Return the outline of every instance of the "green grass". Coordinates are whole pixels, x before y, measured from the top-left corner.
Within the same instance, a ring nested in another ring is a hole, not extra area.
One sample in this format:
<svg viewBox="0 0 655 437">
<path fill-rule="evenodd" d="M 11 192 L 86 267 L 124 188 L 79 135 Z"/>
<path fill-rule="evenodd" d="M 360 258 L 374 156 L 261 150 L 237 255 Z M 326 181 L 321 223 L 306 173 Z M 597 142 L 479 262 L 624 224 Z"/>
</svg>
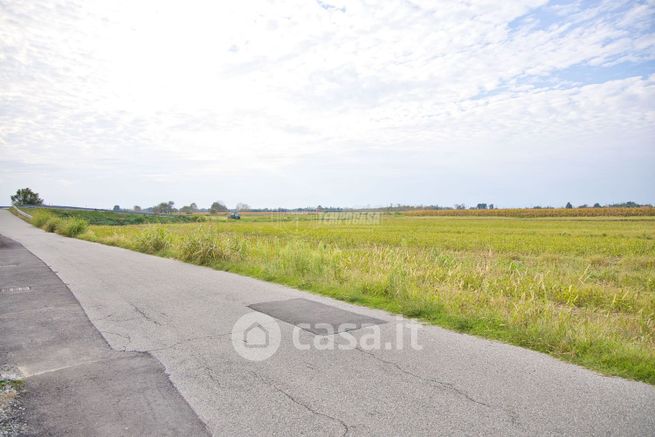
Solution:
<svg viewBox="0 0 655 437">
<path fill-rule="evenodd" d="M 54 216 L 50 216 L 45 222 L 41 228 L 47 232 L 55 232 L 57 229 L 62 223 L 62 219 L 58 217 Z"/>
<path fill-rule="evenodd" d="M 304 218 L 296 221 L 274 217 L 268 221 L 261 216 L 234 221 L 148 226 L 91 226 L 80 238 L 174 258 L 231 271 L 402 314 L 459 331 L 503 341 L 536 350 L 608 374 L 631 378 L 655 384 L 655 219 L 651 217 L 555 219 L 420 217 L 384 215 L 380 225 L 353 225 L 346 222 L 329 224 Z"/>
<path fill-rule="evenodd" d="M 47 232 L 55 232 L 61 235 L 69 237 L 75 237 L 87 230 L 88 222 L 80 218 L 74 217 L 64 217 L 57 215 L 51 211 L 41 209 L 43 210 L 38 210 L 32 211 L 32 218 L 28 221 L 35 226 L 41 228 Z"/>
<path fill-rule="evenodd" d="M 34 217 L 41 215 L 53 215 L 63 218 L 74 218 L 81 219 L 92 225 L 126 225 L 139 224 L 162 223 L 192 223 L 205 221 L 205 217 L 198 215 L 156 215 L 148 214 L 122 213 L 116 213 L 108 211 L 75 210 L 43 208 L 30 208 L 24 210 Z"/>
<path fill-rule="evenodd" d="M 146 253 L 153 254 L 159 253 L 169 248 L 172 240 L 169 232 L 164 228 L 160 226 L 150 226 L 134 237 L 134 245 L 136 250 Z"/>
<path fill-rule="evenodd" d="M 24 381 L 22 380 L 10 380 L 0 379 L 0 391 L 4 390 L 6 388 L 10 388 L 17 391 L 22 389 L 24 386 Z"/>
<path fill-rule="evenodd" d="M 42 227 L 55 215 L 47 210 L 37 210 L 32 213 L 32 217 L 31 222 L 34 226 L 38 227 Z"/>
<path fill-rule="evenodd" d="M 55 227 L 55 230 L 58 234 L 69 237 L 74 237 L 84 232 L 87 228 L 88 224 L 85 220 L 78 218 L 71 217 L 71 218 L 56 219 L 59 220 Z"/>
</svg>

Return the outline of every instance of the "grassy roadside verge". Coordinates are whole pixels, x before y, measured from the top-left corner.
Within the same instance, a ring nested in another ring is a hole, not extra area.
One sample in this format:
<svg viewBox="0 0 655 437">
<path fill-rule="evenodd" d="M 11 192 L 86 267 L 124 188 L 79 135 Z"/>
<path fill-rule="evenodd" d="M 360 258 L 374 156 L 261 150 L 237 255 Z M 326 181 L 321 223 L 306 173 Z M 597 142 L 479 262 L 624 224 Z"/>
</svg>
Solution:
<svg viewBox="0 0 655 437">
<path fill-rule="evenodd" d="M 16 208 L 12 207 L 10 210 L 13 214 L 27 222 L 48 232 L 55 232 L 61 235 L 69 237 L 75 237 L 87 230 L 88 226 L 88 221 L 75 217 L 61 217 L 48 210 L 36 210 L 30 211 L 32 216 L 30 220 L 17 212 Z"/>
<path fill-rule="evenodd" d="M 74 218 L 82 220 L 92 225 L 114 225 L 118 226 L 140 224 L 161 224 L 184 223 L 193 223 L 206 221 L 206 217 L 201 215 L 193 215 L 171 214 L 162 215 L 150 214 L 141 214 L 126 212 L 117 212 L 86 210 L 47 208 L 32 207 L 24 211 L 33 215 L 46 214 L 64 219 Z M 12 211 L 16 209 L 11 207 Z"/>
<path fill-rule="evenodd" d="M 655 222 L 652 218 L 567 220 L 427 218 L 389 217 L 376 227 L 361 225 L 326 226 L 309 221 L 216 223 L 137 226 L 92 226 L 78 234 L 79 238 L 234 272 L 413 317 L 444 327 L 529 348 L 602 372 L 655 384 Z"/>
</svg>

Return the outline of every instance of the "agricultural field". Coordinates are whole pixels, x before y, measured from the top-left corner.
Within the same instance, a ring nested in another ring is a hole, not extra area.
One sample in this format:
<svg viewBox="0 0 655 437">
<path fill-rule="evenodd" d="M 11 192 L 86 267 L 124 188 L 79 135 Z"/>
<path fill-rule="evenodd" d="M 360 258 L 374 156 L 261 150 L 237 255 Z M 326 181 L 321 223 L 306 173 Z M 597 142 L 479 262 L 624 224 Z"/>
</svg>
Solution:
<svg viewBox="0 0 655 437">
<path fill-rule="evenodd" d="M 348 220 L 319 220 L 308 216 L 278 215 L 265 216 L 261 214 L 236 221 L 217 220 L 200 223 L 113 226 L 89 225 L 76 235 L 80 238 L 227 270 L 398 313 L 455 330 L 523 346 L 608 374 L 631 378 L 655 384 L 655 216 L 534 218 L 417 216 L 398 214 L 380 215 L 378 222 L 354 223 Z"/>
<path fill-rule="evenodd" d="M 619 217 L 642 216 L 655 216 L 655 207 L 644 206 L 642 207 L 602 207 L 596 208 L 592 207 L 582 208 L 534 208 L 530 209 L 526 208 L 506 209 L 466 209 L 444 210 L 414 210 L 403 212 L 409 216 L 480 216 L 503 217 L 536 218 L 553 217 L 557 218 L 562 217 Z"/>
</svg>

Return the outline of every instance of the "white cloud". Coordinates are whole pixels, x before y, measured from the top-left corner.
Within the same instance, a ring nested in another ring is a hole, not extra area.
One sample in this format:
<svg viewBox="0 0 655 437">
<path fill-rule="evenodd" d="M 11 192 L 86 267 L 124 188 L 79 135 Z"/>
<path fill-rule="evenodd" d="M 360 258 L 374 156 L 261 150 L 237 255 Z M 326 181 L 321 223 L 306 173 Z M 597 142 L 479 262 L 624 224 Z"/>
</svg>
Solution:
<svg viewBox="0 0 655 437">
<path fill-rule="evenodd" d="M 17 181 L 75 178 L 76 168 L 110 174 L 113 168 L 132 181 L 157 180 L 162 191 L 149 187 L 143 198 L 170 197 L 165 192 L 192 175 L 214 178 L 251 173 L 250 184 L 262 192 L 255 200 L 272 206 L 277 202 L 267 190 L 278 175 L 319 164 L 336 168 L 349 157 L 379 154 L 420 153 L 424 162 L 400 161 L 407 172 L 428 162 L 465 164 L 473 171 L 491 163 L 549 159 L 554 164 L 564 156 L 585 156 L 596 151 L 652 159 L 655 115 L 655 90 L 652 64 L 655 54 L 652 2 L 603 2 L 593 7 L 548 5 L 545 0 L 518 2 L 468 1 L 306 2 L 301 0 L 269 2 L 81 2 L 0 4 L 0 151 L 8 169 L 25 178 L 4 176 L 2 196 L 8 195 Z M 285 197 L 290 202 L 310 201 L 307 187 L 294 187 Z M 334 201 L 365 203 L 369 200 L 333 190 Z M 570 80 L 565 73 L 582 68 L 592 69 L 585 79 Z M 233 187 L 235 197 L 253 195 L 251 188 Z M 439 202 L 427 187 L 418 200 Z M 641 66 L 641 72 L 620 71 L 626 63 Z M 51 195 L 77 201 L 69 189 Z M 508 202 L 524 202 L 524 195 L 508 193 Z M 185 200 L 214 196 L 208 189 Z M 94 184 L 88 175 L 79 174 L 80 182 Z M 128 194 L 134 203 L 139 193 Z M 383 175 L 370 173 L 384 183 Z M 386 201 L 382 192 L 373 197 Z"/>
</svg>

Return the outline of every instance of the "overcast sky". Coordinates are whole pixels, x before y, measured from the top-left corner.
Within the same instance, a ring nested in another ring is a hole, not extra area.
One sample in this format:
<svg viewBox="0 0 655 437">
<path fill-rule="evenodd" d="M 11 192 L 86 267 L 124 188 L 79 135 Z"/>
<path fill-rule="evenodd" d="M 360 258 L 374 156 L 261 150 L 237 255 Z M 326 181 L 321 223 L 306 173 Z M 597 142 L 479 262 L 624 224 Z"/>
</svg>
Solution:
<svg viewBox="0 0 655 437">
<path fill-rule="evenodd" d="M 390 0 L 375 2 L 323 0 L 275 1 L 92 1 L 53 2 L 0 0 L 0 205 L 19 187 L 30 186 L 49 203 L 98 207 L 150 205 L 167 200 L 204 207 L 219 199 L 231 206 L 240 201 L 257 207 L 335 205 L 442 204 L 490 202 L 500 206 L 555 205 L 622 201 L 655 202 L 655 3 L 614 0 L 601 2 Z"/>
</svg>

